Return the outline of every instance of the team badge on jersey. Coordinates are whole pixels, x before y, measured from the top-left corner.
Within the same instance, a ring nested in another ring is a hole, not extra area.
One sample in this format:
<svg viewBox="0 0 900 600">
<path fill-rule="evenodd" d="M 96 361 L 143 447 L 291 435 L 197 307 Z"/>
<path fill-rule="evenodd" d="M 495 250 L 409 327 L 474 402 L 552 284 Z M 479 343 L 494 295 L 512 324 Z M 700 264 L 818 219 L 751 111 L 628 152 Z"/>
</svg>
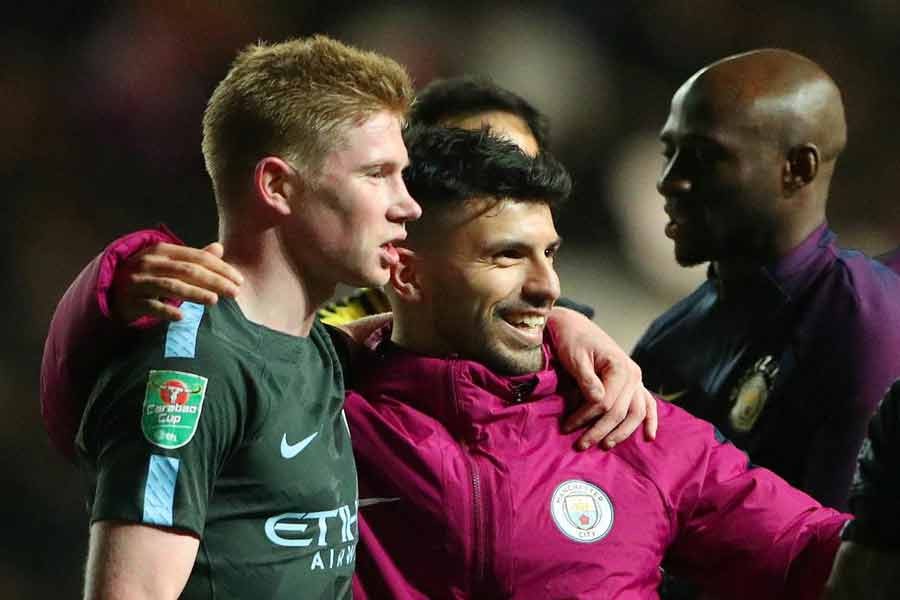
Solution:
<svg viewBox="0 0 900 600">
<path fill-rule="evenodd" d="M 741 378 L 731 393 L 732 407 L 729 416 L 730 425 L 736 432 L 745 433 L 751 430 L 762 412 L 772 388 L 779 369 L 772 356 L 768 355 L 759 359 Z"/>
<path fill-rule="evenodd" d="M 607 494 L 597 486 L 581 480 L 568 480 L 557 486 L 552 495 L 550 505 L 551 516 L 561 532 L 572 540 L 584 543 L 596 542 L 606 537 L 612 528 L 614 520 L 614 508 Z"/>
<path fill-rule="evenodd" d="M 195 374 L 177 371 L 161 370 L 150 370 L 142 411 L 141 422 L 142 431 L 147 440 L 155 445 L 167 449 L 173 449 L 183 446 L 189 442 L 195 434 L 199 421 L 208 380 L 204 377 Z"/>
</svg>

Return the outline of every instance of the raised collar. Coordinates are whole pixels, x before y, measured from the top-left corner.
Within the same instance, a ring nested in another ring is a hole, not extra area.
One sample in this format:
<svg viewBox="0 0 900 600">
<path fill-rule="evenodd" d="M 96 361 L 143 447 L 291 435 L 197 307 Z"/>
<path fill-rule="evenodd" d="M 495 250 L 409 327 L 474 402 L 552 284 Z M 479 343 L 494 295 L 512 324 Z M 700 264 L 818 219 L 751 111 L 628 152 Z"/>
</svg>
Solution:
<svg viewBox="0 0 900 600">
<path fill-rule="evenodd" d="M 390 341 L 390 326 L 377 330 L 366 342 L 366 354 L 358 357 L 354 381 L 351 387 L 362 394 L 370 402 L 397 401 L 410 405 L 440 421 L 453 433 L 467 437 L 482 425 L 496 422 L 519 412 L 517 408 L 556 393 L 560 383 L 548 345 L 544 344 L 545 368 L 535 373 L 512 376 L 498 375 L 481 363 L 456 357 L 436 357 L 419 354 L 401 347 Z"/>
<path fill-rule="evenodd" d="M 757 303 L 762 302 L 766 304 L 777 303 L 782 304 L 799 298 L 819 274 L 834 261 L 837 253 L 835 246 L 836 235 L 828 228 L 827 222 L 823 222 L 799 244 L 772 264 L 761 266 L 750 274 L 746 279 L 734 282 L 729 281 L 727 292 L 729 297 L 733 295 Z M 711 263 L 707 276 L 721 295 L 723 283 L 718 277 L 714 267 Z"/>
</svg>

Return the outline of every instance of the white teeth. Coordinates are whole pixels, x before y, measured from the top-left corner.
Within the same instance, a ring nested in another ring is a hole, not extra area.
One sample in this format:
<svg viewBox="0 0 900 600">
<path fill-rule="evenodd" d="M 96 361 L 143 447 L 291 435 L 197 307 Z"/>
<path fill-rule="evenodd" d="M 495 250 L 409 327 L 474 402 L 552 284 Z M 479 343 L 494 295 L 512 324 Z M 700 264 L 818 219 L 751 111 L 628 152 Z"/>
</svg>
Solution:
<svg viewBox="0 0 900 600">
<path fill-rule="evenodd" d="M 544 327 L 546 322 L 546 318 L 541 316 L 527 316 L 514 321 L 509 321 L 517 326 L 523 326 L 533 328 L 537 328 Z"/>
</svg>

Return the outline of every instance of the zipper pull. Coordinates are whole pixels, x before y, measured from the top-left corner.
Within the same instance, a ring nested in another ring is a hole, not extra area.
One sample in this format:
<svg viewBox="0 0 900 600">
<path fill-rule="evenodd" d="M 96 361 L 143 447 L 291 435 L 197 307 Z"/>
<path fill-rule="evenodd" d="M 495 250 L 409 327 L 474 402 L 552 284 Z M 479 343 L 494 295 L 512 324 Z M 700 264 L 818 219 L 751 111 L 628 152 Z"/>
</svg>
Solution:
<svg viewBox="0 0 900 600">
<path fill-rule="evenodd" d="M 536 377 L 529 381 L 517 383 L 511 385 L 512 398 L 512 402 L 517 404 L 523 402 L 534 390 L 537 385 L 537 379 Z"/>
</svg>

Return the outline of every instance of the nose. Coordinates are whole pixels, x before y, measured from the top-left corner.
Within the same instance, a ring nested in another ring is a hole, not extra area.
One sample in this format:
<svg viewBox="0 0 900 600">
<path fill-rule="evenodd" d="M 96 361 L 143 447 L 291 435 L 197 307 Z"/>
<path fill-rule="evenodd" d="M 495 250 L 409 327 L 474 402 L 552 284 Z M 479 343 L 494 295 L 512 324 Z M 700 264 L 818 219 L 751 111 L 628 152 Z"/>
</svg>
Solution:
<svg viewBox="0 0 900 600">
<path fill-rule="evenodd" d="M 534 262 L 523 287 L 523 294 L 525 298 L 537 306 L 545 306 L 552 305 L 559 297 L 561 292 L 559 278 L 551 258 L 547 257 L 542 257 Z"/>
<path fill-rule="evenodd" d="M 667 197 L 689 192 L 691 188 L 691 184 L 690 179 L 684 174 L 680 150 L 677 152 L 666 161 L 656 187 L 659 193 L 663 196 Z"/>
<path fill-rule="evenodd" d="M 391 205 L 388 212 L 388 219 L 393 222 L 402 223 L 419 219 L 422 213 L 421 206 L 411 197 L 401 176 L 398 179 L 394 202 Z"/>
</svg>

